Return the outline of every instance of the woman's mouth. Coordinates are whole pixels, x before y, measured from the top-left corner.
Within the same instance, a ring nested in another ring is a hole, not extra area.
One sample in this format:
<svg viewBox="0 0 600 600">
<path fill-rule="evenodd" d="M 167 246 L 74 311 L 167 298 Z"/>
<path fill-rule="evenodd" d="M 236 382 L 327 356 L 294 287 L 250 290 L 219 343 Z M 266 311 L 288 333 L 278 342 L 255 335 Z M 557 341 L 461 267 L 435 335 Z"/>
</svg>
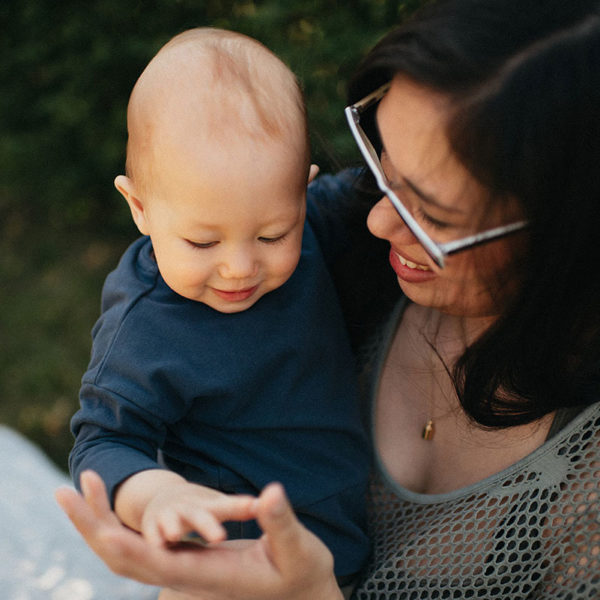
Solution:
<svg viewBox="0 0 600 600">
<path fill-rule="evenodd" d="M 430 280 L 436 277 L 436 273 L 427 265 L 414 262 L 400 255 L 391 248 L 389 257 L 390 263 L 398 278 L 409 283 L 419 283 Z"/>
<path fill-rule="evenodd" d="M 425 271 L 430 271 L 431 269 L 426 265 L 418 264 L 406 259 L 402 256 L 398 254 L 397 255 L 397 256 L 400 262 L 403 266 L 407 266 L 408 268 L 420 270 Z"/>
</svg>

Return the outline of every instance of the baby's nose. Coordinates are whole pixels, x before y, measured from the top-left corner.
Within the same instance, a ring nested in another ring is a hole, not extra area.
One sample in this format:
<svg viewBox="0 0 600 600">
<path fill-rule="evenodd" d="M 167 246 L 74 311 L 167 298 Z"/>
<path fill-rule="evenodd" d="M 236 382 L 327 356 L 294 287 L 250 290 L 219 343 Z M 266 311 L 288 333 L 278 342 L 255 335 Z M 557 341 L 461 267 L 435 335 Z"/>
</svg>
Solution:
<svg viewBox="0 0 600 600">
<path fill-rule="evenodd" d="M 253 254 L 246 249 L 239 249 L 229 254 L 221 265 L 220 270 L 221 276 L 228 279 L 242 279 L 251 277 L 256 274 L 257 269 L 257 265 Z"/>
</svg>

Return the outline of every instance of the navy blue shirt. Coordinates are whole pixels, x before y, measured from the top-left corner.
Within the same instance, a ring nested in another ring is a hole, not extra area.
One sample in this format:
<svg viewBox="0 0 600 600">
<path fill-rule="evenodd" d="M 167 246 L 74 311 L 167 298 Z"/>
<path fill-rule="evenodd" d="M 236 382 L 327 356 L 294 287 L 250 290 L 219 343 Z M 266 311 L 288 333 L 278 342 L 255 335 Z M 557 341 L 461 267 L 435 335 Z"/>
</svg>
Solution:
<svg viewBox="0 0 600 600">
<path fill-rule="evenodd" d="M 319 214 L 309 206 L 299 266 L 284 285 L 260 298 L 252 307 L 239 313 L 225 314 L 175 294 L 165 283 L 157 269 L 149 238 L 140 238 L 127 249 L 116 270 L 108 276 L 103 292 L 101 316 L 93 330 L 92 357 L 80 391 L 81 408 L 71 420 L 76 442 L 70 456 L 70 470 L 76 483 L 84 469 L 93 469 L 101 475 L 113 500 L 117 485 L 136 472 L 160 467 L 158 452 L 162 454 L 164 464 L 192 481 L 230 493 L 257 493 L 270 481 L 282 481 L 300 519 L 327 544 L 334 555 L 337 576 L 351 575 L 361 569 L 369 551 L 365 518 L 365 496 L 369 465 L 369 451 L 357 403 L 354 363 L 335 288 L 311 223 Z M 254 537 L 260 534 L 255 524 L 236 524 L 239 537 Z"/>
</svg>

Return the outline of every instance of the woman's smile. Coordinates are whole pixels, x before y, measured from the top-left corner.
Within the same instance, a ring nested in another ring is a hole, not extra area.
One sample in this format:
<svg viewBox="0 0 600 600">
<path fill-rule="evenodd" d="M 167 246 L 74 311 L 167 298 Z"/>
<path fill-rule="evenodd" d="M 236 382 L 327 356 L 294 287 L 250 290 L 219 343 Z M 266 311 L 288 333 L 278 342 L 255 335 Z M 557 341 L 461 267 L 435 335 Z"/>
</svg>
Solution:
<svg viewBox="0 0 600 600">
<path fill-rule="evenodd" d="M 391 265 L 398 278 L 410 283 L 419 283 L 432 280 L 438 275 L 428 266 L 423 264 L 417 263 L 401 255 L 392 248 L 390 249 L 389 260 Z"/>
<path fill-rule="evenodd" d="M 408 267 L 412 269 L 416 269 L 424 271 L 431 270 L 429 266 L 421 264 L 418 264 L 410 260 L 405 258 L 399 253 L 397 253 L 399 259 L 402 264 L 403 265 Z"/>
</svg>

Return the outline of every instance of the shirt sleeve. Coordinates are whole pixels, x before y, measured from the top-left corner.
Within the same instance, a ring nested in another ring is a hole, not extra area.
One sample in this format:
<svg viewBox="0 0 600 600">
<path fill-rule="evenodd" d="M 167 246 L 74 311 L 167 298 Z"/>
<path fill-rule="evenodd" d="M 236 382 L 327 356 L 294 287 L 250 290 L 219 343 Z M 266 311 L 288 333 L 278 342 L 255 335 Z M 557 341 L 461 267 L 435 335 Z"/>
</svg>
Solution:
<svg viewBox="0 0 600 600">
<path fill-rule="evenodd" d="M 347 169 L 335 175 L 327 174 L 319 177 L 309 185 L 307 196 L 307 218 L 308 222 L 315 232 L 321 248 L 328 264 L 332 264 L 349 248 L 367 232 L 366 219 L 370 207 L 359 192 L 360 171 L 356 169 Z"/>
<path fill-rule="evenodd" d="M 125 479 L 142 470 L 161 468 L 158 458 L 158 451 L 163 445 L 169 427 L 176 423 L 185 415 L 199 390 L 198 377 L 193 377 L 188 362 L 178 357 L 187 355 L 167 310 L 162 311 L 160 303 L 141 300 L 127 306 L 119 318 L 113 318 L 109 309 L 103 314 L 95 328 L 90 367 L 83 377 L 80 392 L 80 408 L 71 419 L 71 428 L 76 440 L 69 458 L 69 466 L 74 483 L 78 487 L 81 471 L 88 469 L 95 470 L 103 479 L 112 500 L 117 487 Z"/>
<path fill-rule="evenodd" d="M 369 232 L 367 222 L 368 213 L 381 196 L 363 190 L 361 169 L 346 169 L 335 175 L 324 175 L 317 178 L 308 188 L 307 201 L 307 220 L 314 230 L 336 288 L 353 348 L 358 348 L 387 315 L 400 296 L 400 290 L 388 259 L 391 244 L 386 240 L 378 239 Z"/>
<path fill-rule="evenodd" d="M 155 416 L 111 390 L 89 383 L 82 386 L 80 398 L 81 407 L 70 422 L 76 440 L 69 457 L 69 468 L 75 485 L 79 490 L 79 480 L 82 472 L 89 469 L 96 471 L 103 479 L 112 504 L 118 485 L 134 474 L 144 470 L 161 468 L 158 459 L 158 450 L 165 435 L 165 425 Z"/>
</svg>

